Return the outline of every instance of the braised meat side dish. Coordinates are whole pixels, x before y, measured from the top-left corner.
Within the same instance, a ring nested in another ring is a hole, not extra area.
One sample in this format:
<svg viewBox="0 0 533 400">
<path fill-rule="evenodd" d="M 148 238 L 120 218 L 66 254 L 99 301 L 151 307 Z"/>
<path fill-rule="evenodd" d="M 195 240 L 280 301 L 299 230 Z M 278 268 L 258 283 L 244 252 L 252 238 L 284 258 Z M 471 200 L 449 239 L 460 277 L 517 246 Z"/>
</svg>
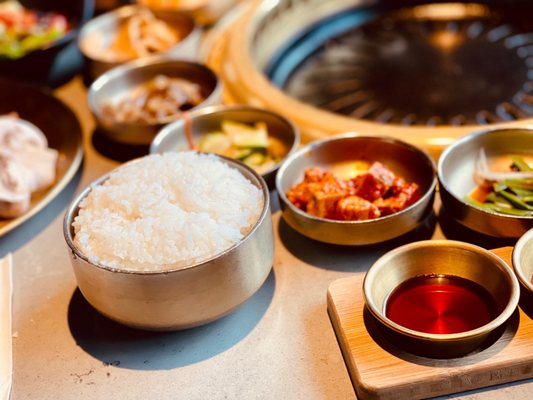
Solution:
<svg viewBox="0 0 533 400">
<path fill-rule="evenodd" d="M 291 187 L 287 193 L 288 200 L 297 207 L 312 215 L 323 218 L 350 221 L 374 219 L 401 211 L 417 201 L 421 197 L 418 185 L 413 182 L 406 182 L 403 178 L 396 175 L 381 162 L 374 162 L 366 172 L 361 173 L 350 179 L 340 179 L 331 172 L 318 167 L 312 167 L 305 170 L 303 181 Z"/>
<path fill-rule="evenodd" d="M 200 104 L 204 99 L 199 84 L 183 79 L 171 77 L 164 75 L 157 75 L 155 78 L 143 84 L 117 102 L 104 104 L 102 108 L 102 113 L 103 117 L 113 122 L 128 123 L 150 123 L 148 124 L 168 122 L 179 118 L 184 110 L 186 111 Z"/>
</svg>

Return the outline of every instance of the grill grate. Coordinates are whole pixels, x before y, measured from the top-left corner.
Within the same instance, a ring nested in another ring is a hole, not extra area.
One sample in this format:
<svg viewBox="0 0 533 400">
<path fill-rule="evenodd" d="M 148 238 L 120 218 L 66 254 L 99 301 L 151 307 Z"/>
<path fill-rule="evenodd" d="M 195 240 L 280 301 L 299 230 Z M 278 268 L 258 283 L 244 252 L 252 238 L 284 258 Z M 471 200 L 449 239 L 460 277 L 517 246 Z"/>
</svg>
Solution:
<svg viewBox="0 0 533 400">
<path fill-rule="evenodd" d="M 380 13 L 367 22 L 327 41 L 293 70 L 281 85 L 290 95 L 320 108 L 361 119 L 405 125 L 444 125 L 485 124 L 522 119 L 533 115 L 533 31 L 533 23 L 526 20 L 528 15 L 507 14 L 490 9 L 487 5 L 468 4 L 463 10 L 474 10 L 473 15 L 463 12 L 460 17 L 441 15 L 437 18 L 420 16 L 421 6 Z M 437 4 L 443 11 L 447 4 Z M 427 11 L 433 5 L 425 5 Z"/>
</svg>

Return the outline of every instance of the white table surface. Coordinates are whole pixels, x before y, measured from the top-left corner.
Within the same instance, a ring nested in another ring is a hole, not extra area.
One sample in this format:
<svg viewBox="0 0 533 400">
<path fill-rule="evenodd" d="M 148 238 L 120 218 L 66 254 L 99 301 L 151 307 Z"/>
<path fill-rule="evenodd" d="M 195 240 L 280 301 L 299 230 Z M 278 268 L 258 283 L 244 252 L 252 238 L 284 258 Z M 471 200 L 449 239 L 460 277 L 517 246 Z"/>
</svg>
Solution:
<svg viewBox="0 0 533 400">
<path fill-rule="evenodd" d="M 151 333 L 125 328 L 102 317 L 87 304 L 78 290 L 67 253 L 62 231 L 63 214 L 74 195 L 95 179 L 120 164 L 112 158 L 123 152 L 122 146 L 111 147 L 93 133 L 94 123 L 87 107 L 84 87 L 78 78 L 56 91 L 59 96 L 74 109 L 81 121 L 84 132 L 84 163 L 70 184 L 40 213 L 0 239 L 0 257 L 10 251 L 14 253 L 14 375 L 12 400 L 33 399 L 47 400 L 82 399 L 355 399 L 355 394 L 326 311 L 326 291 L 331 281 L 357 273 L 363 274 L 375 259 L 389 249 L 409 241 L 443 237 L 467 240 L 490 248 L 510 243 L 486 240 L 458 228 L 445 217 L 441 219 L 442 228 L 433 217 L 418 231 L 388 245 L 362 248 L 345 248 L 317 243 L 300 236 L 281 221 L 274 195 L 273 215 L 276 244 L 275 259 L 272 272 L 264 285 L 252 298 L 230 315 L 206 326 L 174 333 Z M 533 399 L 533 379 L 451 396 L 460 399 Z"/>
</svg>

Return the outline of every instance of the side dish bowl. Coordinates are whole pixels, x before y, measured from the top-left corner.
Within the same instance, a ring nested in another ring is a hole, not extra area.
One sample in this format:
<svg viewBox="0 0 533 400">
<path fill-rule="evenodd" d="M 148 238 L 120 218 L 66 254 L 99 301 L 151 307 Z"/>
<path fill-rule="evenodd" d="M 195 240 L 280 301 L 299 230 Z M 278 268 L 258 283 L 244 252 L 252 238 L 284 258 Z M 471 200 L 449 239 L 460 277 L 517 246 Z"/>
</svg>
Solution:
<svg viewBox="0 0 533 400">
<path fill-rule="evenodd" d="M 75 243 L 73 222 L 80 210 L 80 203 L 94 187 L 103 183 L 109 178 L 112 172 L 100 178 L 80 193 L 68 208 L 63 221 L 64 238 L 67 244 L 71 261 L 80 291 L 90 304 L 104 315 L 118 322 L 129 326 L 150 330 L 175 330 L 188 328 L 204 324 L 226 315 L 248 299 L 261 287 L 271 270 L 274 253 L 274 243 L 268 190 L 263 180 L 251 169 L 233 160 L 219 157 L 221 161 L 240 172 L 252 185 L 256 186 L 261 194 L 262 204 L 257 220 L 241 240 L 229 248 L 207 259 L 178 268 L 161 271 L 144 271 L 112 268 L 90 260 Z"/>
<path fill-rule="evenodd" d="M 118 36 L 122 25 L 126 23 L 133 16 L 137 15 L 144 7 L 129 5 L 108 12 L 92 19 L 83 26 L 78 37 L 78 45 L 85 59 L 85 76 L 89 83 L 107 71 L 126 62 L 133 60 L 133 58 L 119 60 L 111 56 L 111 47 Z M 154 17 L 176 31 L 179 36 L 178 41 L 166 50 L 156 53 L 181 59 L 195 59 L 200 40 L 200 32 L 193 19 L 186 15 L 176 12 L 168 12 L 161 9 L 152 11 Z"/>
<path fill-rule="evenodd" d="M 412 351 L 433 357 L 451 358 L 463 355 L 475 350 L 484 343 L 492 332 L 504 325 L 514 312 L 518 304 L 520 290 L 518 282 L 511 268 L 500 258 L 489 251 L 477 246 L 463 242 L 443 240 L 439 241 L 422 241 L 404 245 L 385 254 L 374 263 L 366 274 L 363 285 L 363 292 L 367 308 L 380 324 L 390 331 Z M 386 314 L 386 304 L 394 290 L 409 279 L 425 275 L 442 275 L 463 278 L 481 285 L 495 301 L 495 317 L 486 324 L 475 329 L 450 334 L 427 333 L 407 328 L 391 320 Z"/>
<path fill-rule="evenodd" d="M 439 158 L 438 167 L 439 191 L 444 209 L 448 213 L 461 224 L 470 229 L 489 236 L 509 238 L 518 238 L 533 226 L 533 216 L 527 216 L 509 215 L 476 206 L 467 201 L 467 197 L 477 186 L 475 179 L 477 158 L 483 148 L 489 167 L 499 171 L 509 168 L 511 164 L 510 155 L 520 155 L 527 159 L 533 160 L 533 130 L 515 128 L 517 129 L 503 129 L 477 132 L 463 137 L 445 149 Z"/>
<path fill-rule="evenodd" d="M 520 283 L 526 290 L 524 299 L 532 308 L 533 304 L 528 302 L 533 301 L 533 229 L 531 229 L 520 237 L 513 249 L 512 258 L 513 267 L 516 275 Z"/>
<path fill-rule="evenodd" d="M 187 139 L 187 123 L 185 119 L 178 120 L 164 127 L 157 135 L 151 144 L 150 153 L 161 153 L 169 151 L 178 151 L 191 150 L 190 145 L 196 147 L 208 132 L 220 131 L 222 121 L 231 121 L 242 124 L 251 125 L 260 122 L 265 123 L 270 137 L 274 138 L 284 147 L 283 158 L 261 174 L 267 183 L 269 187 L 273 187 L 276 174 L 284 158 L 293 153 L 297 148 L 300 142 L 299 132 L 295 125 L 280 115 L 267 110 L 244 105 L 221 106 L 223 105 L 204 108 L 192 111 L 189 115 L 191 139 Z"/>
<path fill-rule="evenodd" d="M 122 122 L 105 115 L 104 108 L 106 104 L 116 104 L 122 100 L 131 98 L 138 89 L 160 75 L 184 80 L 199 86 L 200 92 L 204 100 L 190 110 L 220 103 L 222 85 L 216 74 L 209 68 L 201 64 L 189 61 L 179 60 L 171 60 L 160 57 L 149 58 L 137 60 L 117 67 L 108 71 L 97 79 L 91 86 L 88 92 L 88 101 L 89 107 L 99 125 L 110 138 L 118 142 L 149 145 L 159 130 L 164 126 L 172 121 L 172 119 L 154 123 L 144 122 Z"/>
<path fill-rule="evenodd" d="M 81 26 L 90 19 L 94 12 L 94 0 L 81 0 L 77 1 L 65 0 L 21 0 L 20 3 L 25 7 L 38 11 L 59 13 L 65 16 L 71 28 L 63 36 L 39 48 L 29 52 L 21 57 L 13 59 L 0 57 L 0 74 L 4 77 L 13 78 L 51 87 L 56 87 L 66 82 L 70 79 L 81 69 L 83 62 L 75 42 Z"/>
<path fill-rule="evenodd" d="M 150 8 L 156 10 L 165 10 L 171 12 L 180 12 L 190 16 L 201 25 L 210 25 L 215 23 L 227 13 L 239 1 L 235 0 L 183 0 L 171 2 L 163 0 L 135 0 L 136 3 Z"/>
<path fill-rule="evenodd" d="M 322 242 L 344 245 L 370 245 L 398 237 L 416 228 L 431 212 L 433 203 L 436 183 L 435 165 L 430 156 L 421 150 L 409 144 L 392 138 L 359 136 L 352 134 L 346 134 L 311 143 L 300 149 L 288 157 L 279 169 L 276 180 L 276 187 L 280 200 L 282 215 L 287 224 L 303 235 Z M 318 167 L 326 169 L 341 177 L 358 161 L 380 162 L 407 181 L 416 183 L 420 191 L 420 197 L 415 203 L 400 211 L 379 218 L 353 221 L 345 221 L 316 217 L 297 207 L 288 200 L 287 193 L 289 189 L 301 181 L 307 167 Z"/>
</svg>

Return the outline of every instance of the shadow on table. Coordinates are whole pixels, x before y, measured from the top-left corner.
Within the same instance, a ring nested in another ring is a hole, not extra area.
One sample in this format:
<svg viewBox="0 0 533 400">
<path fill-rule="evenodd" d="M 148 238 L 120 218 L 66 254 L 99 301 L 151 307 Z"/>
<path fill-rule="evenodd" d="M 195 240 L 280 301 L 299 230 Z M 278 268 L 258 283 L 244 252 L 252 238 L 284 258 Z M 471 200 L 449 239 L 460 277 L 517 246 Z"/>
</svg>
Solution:
<svg viewBox="0 0 533 400">
<path fill-rule="evenodd" d="M 149 145 L 137 145 L 118 142 L 110 139 L 101 129 L 97 128 L 93 131 L 92 138 L 92 144 L 96 151 L 107 158 L 120 162 L 124 162 L 147 155 L 149 152 Z"/>
<path fill-rule="evenodd" d="M 514 246 L 517 240 L 518 239 L 506 238 L 502 238 L 485 235 L 468 228 L 458 222 L 447 212 L 445 208 L 441 206 L 439 210 L 438 221 L 441 228 L 442 232 L 446 239 L 466 242 L 480 246 L 487 249 L 491 249 L 508 246 Z"/>
<path fill-rule="evenodd" d="M 324 269 L 348 272 L 361 272 L 365 271 L 382 255 L 388 251 L 402 245 L 416 241 L 431 239 L 436 228 L 437 219 L 435 213 L 431 211 L 417 228 L 399 237 L 379 244 L 362 246 L 346 246 L 329 244 L 316 241 L 308 238 L 293 230 L 281 217 L 278 228 L 280 240 L 285 247 L 292 255 L 308 264 Z"/>
<path fill-rule="evenodd" d="M 275 277 L 272 271 L 262 287 L 246 302 L 227 316 L 203 326 L 175 332 L 153 332 L 130 328 L 115 322 L 101 315 L 88 303 L 78 289 L 73 293 L 68 312 L 68 323 L 73 336 L 79 346 L 92 356 L 100 360 L 106 365 L 135 370 L 168 370 L 193 364 L 208 359 L 224 352 L 237 344 L 253 330 L 266 312 L 272 300 L 275 289 Z"/>
</svg>

